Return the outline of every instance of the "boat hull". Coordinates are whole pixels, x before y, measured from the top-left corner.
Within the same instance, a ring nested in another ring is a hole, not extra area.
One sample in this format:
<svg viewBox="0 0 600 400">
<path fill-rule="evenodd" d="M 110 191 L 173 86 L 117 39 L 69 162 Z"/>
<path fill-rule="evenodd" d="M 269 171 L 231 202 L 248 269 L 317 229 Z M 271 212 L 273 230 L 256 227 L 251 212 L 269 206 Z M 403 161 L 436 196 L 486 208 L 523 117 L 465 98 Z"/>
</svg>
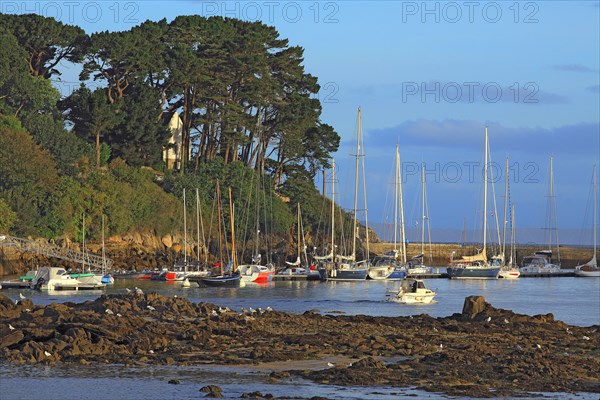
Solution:
<svg viewBox="0 0 600 400">
<path fill-rule="evenodd" d="M 500 271 L 500 267 L 488 267 L 452 266 L 447 268 L 447 272 L 450 279 L 497 279 Z"/>
<path fill-rule="evenodd" d="M 389 297 L 388 301 L 400 303 L 405 304 L 431 304 L 434 300 L 436 293 L 431 291 L 426 291 L 429 293 L 411 293 L 397 294 Z"/>
<path fill-rule="evenodd" d="M 390 266 L 383 266 L 381 267 L 370 267 L 368 271 L 367 279 L 378 280 L 387 280 L 394 271 L 394 268 Z"/>
<path fill-rule="evenodd" d="M 344 281 L 365 280 L 368 274 L 368 268 L 362 269 L 333 269 L 328 272 L 327 280 L 335 281 Z"/>
<path fill-rule="evenodd" d="M 499 278 L 508 279 L 515 279 L 519 278 L 521 274 L 519 270 L 517 269 L 506 269 L 508 270 L 501 269 L 499 274 Z"/>
<path fill-rule="evenodd" d="M 198 283 L 206 286 L 215 287 L 240 287 L 241 277 L 238 273 L 234 275 L 229 275 L 209 277 L 195 278 L 187 278 L 191 281 L 194 281 Z"/>
<path fill-rule="evenodd" d="M 592 269 L 594 268 L 587 269 L 581 268 L 577 268 L 575 271 L 575 275 L 579 277 L 600 277 L 600 269 Z"/>
<path fill-rule="evenodd" d="M 265 266 L 255 265 L 243 265 L 238 267 L 239 271 L 240 271 L 241 279 L 245 282 L 264 283 L 271 282 L 275 273 L 273 270 Z"/>
</svg>

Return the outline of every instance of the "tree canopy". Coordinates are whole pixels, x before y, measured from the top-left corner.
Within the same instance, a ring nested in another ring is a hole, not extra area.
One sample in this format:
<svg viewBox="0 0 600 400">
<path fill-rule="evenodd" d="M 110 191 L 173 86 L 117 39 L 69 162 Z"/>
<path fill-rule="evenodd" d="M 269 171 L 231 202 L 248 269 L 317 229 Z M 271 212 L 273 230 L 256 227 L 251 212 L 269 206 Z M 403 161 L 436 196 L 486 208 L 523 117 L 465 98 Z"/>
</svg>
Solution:
<svg viewBox="0 0 600 400">
<path fill-rule="evenodd" d="M 182 188 L 202 190 L 201 212 L 210 219 L 216 179 L 232 187 L 239 211 L 238 232 L 248 228 L 252 210 L 260 209 L 261 229 L 284 236 L 294 223 L 295 201 L 305 202 L 308 225 L 316 226 L 320 197 L 312 182 L 317 172 L 329 166 L 330 154 L 338 149 L 340 139 L 334 128 L 321 120 L 322 105 L 316 96 L 320 88 L 317 78 L 304 70 L 304 48 L 290 45 L 273 26 L 221 17 L 181 16 L 171 21 L 146 21 L 126 31 L 87 34 L 80 28 L 37 15 L 0 15 L 0 176 L 0 228 L 23 234 L 50 236 L 64 234 L 77 236 L 83 212 L 96 221 L 102 213 L 110 217 L 109 231 L 123 233 L 138 229 L 153 229 L 157 232 L 174 231 L 180 224 L 179 212 Z M 179 171 L 169 171 L 162 157 L 171 136 L 167 123 L 176 112 L 181 118 L 183 149 L 177 153 Z M 64 72 L 65 64 L 81 68 L 80 87 L 62 98 L 52 82 Z M 91 235 L 98 234 L 97 222 L 90 222 Z M 294 204 L 282 202 L 288 195 Z"/>
</svg>

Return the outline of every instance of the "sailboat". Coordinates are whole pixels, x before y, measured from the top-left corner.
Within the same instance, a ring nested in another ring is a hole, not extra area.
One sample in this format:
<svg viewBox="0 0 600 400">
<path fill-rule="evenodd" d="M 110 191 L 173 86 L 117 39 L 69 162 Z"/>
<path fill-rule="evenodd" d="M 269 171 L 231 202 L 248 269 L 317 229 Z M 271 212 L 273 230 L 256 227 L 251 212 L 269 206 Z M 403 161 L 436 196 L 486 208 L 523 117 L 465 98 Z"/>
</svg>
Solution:
<svg viewBox="0 0 600 400">
<path fill-rule="evenodd" d="M 368 264 L 369 251 L 368 246 L 369 241 L 368 234 L 368 221 L 366 224 L 366 233 L 367 253 L 365 261 L 356 262 L 356 241 L 358 234 L 358 219 L 357 215 L 359 180 L 359 158 L 362 157 L 361 150 L 362 139 L 361 135 L 362 131 L 361 109 L 359 106 L 357 118 L 357 150 L 355 156 L 355 182 L 354 205 L 354 213 L 352 237 L 352 252 L 350 256 L 343 256 L 339 254 L 332 259 L 336 261 L 333 266 L 328 272 L 327 280 L 365 280 L 369 271 Z M 335 198 L 334 183 L 335 179 L 332 179 L 332 245 L 334 241 L 335 226 L 334 211 Z M 365 213 L 366 211 L 366 189 L 365 191 Z M 363 181 L 364 179 L 364 161 L 363 163 Z M 335 245 L 332 250 L 335 251 Z"/>
<path fill-rule="evenodd" d="M 532 255 L 524 257 L 521 264 L 520 271 L 522 276 L 544 274 L 561 274 L 560 257 L 560 250 L 558 240 L 558 230 L 556 224 L 556 206 L 554 190 L 553 173 L 553 157 L 550 157 L 549 192 L 547 206 L 548 228 L 547 226 L 549 242 L 548 245 L 548 250 L 537 251 Z M 555 237 L 558 263 L 552 263 L 552 258 L 553 254 L 552 249 L 553 234 L 555 231 Z"/>
<path fill-rule="evenodd" d="M 244 282 L 265 283 L 272 281 L 275 274 L 275 270 L 270 264 L 266 265 L 261 265 L 261 261 L 262 257 L 259 248 L 259 241 L 260 229 L 259 221 L 260 217 L 259 202 L 260 197 L 258 184 L 259 180 L 257 178 L 256 199 L 256 210 L 255 217 L 256 219 L 254 233 L 254 253 L 251 264 L 244 264 L 239 266 L 239 272 Z"/>
<path fill-rule="evenodd" d="M 189 278 L 194 276 L 201 277 L 205 277 L 210 275 L 210 271 L 206 267 L 208 264 L 208 252 L 204 250 L 204 258 L 203 263 L 200 258 L 201 249 L 206 248 L 206 242 L 204 232 L 204 225 L 202 219 L 202 215 L 200 211 L 200 203 L 199 190 L 200 189 L 196 188 L 196 217 L 197 245 L 197 257 L 196 261 L 190 264 L 195 264 L 195 271 L 188 271 L 186 278 Z M 184 280 L 184 285 L 188 285 L 189 281 Z M 202 247 L 200 241 L 200 237 L 202 237 Z"/>
<path fill-rule="evenodd" d="M 575 268 L 575 275 L 582 277 L 600 277 L 600 269 L 597 263 L 597 208 L 598 210 L 597 195 L 598 191 L 597 184 L 597 177 L 596 173 L 597 169 L 596 165 L 594 165 L 593 178 L 593 220 L 593 256 L 591 260 L 586 263 Z"/>
<path fill-rule="evenodd" d="M 497 279 L 500 271 L 500 265 L 494 265 L 488 261 L 486 245 L 487 237 L 487 197 L 488 193 L 487 184 L 489 178 L 488 169 L 489 165 L 488 156 L 489 149 L 488 138 L 488 131 L 486 126 L 485 133 L 484 156 L 484 172 L 483 177 L 484 191 L 483 221 L 483 247 L 480 252 L 472 256 L 462 256 L 461 259 L 451 261 L 452 265 L 447 268 L 447 273 L 451 279 Z"/>
<path fill-rule="evenodd" d="M 425 265 L 424 261 L 425 255 L 425 227 L 427 223 L 429 247 L 429 261 L 431 264 L 431 239 L 429 219 L 429 211 L 426 199 L 425 164 L 422 162 L 421 171 L 421 210 L 422 214 L 421 223 L 421 252 L 410 260 L 408 264 L 408 275 L 414 276 L 417 275 L 429 274 L 433 272 L 433 268 Z"/>
<path fill-rule="evenodd" d="M 164 271 L 164 280 L 173 282 L 174 281 L 183 281 L 186 279 L 188 266 L 187 257 L 187 218 L 186 191 L 183 187 L 183 210 L 184 232 L 184 241 L 183 245 L 184 251 L 184 258 L 183 263 L 175 263 L 172 269 Z"/>
<path fill-rule="evenodd" d="M 351 264 L 347 261 L 354 261 L 354 254 L 348 256 L 344 256 L 336 253 L 335 230 L 335 174 L 336 168 L 334 159 L 332 159 L 331 200 L 331 247 L 329 253 L 324 256 L 314 256 L 314 259 L 320 264 L 319 268 L 322 278 L 328 280 L 365 280 L 368 272 L 368 268 L 357 268 L 355 264 Z"/>
<path fill-rule="evenodd" d="M 507 218 L 507 207 L 509 199 L 509 161 L 507 156 L 505 162 L 505 185 L 504 208 L 502 254 L 505 255 L 506 245 L 506 226 L 508 221 Z M 514 247 L 511 246 L 511 256 L 506 264 L 502 266 L 499 275 L 500 278 L 509 279 L 516 279 L 520 277 L 520 270 L 512 263 L 516 262 L 516 258 L 513 258 L 513 253 Z M 511 245 L 515 241 L 514 212 L 514 204 L 511 211 Z"/>
<path fill-rule="evenodd" d="M 306 246 L 304 242 L 304 234 L 301 239 L 302 223 L 300 207 L 300 203 L 297 203 L 297 259 L 293 262 L 286 261 L 287 267 L 278 272 L 275 276 L 284 280 L 287 279 L 292 279 L 321 280 L 321 275 L 314 265 L 308 266 L 308 257 L 306 253 Z M 302 263 L 301 258 L 302 254 L 304 257 L 304 264 Z"/>
<path fill-rule="evenodd" d="M 226 269 L 223 266 L 222 225 L 221 212 L 221 199 L 219 182 L 217 179 L 216 186 L 217 205 L 218 217 L 219 251 L 219 257 L 220 275 L 204 277 L 192 277 L 188 279 L 191 281 L 195 281 L 206 286 L 219 287 L 239 287 L 241 282 L 241 277 L 237 269 L 237 265 L 235 245 L 234 212 L 232 199 L 231 188 L 229 188 L 230 218 L 232 244 L 231 255 L 231 260 Z"/>
<path fill-rule="evenodd" d="M 399 146 L 396 144 L 395 159 L 394 199 L 394 210 L 393 214 L 394 222 L 394 236 L 393 240 L 394 244 L 393 250 L 373 259 L 372 264 L 369 270 L 369 278 L 376 280 L 397 280 L 405 278 L 407 274 L 404 265 L 406 265 L 406 243 L 404 219 L 403 200 Z M 400 228 L 402 252 L 402 263 L 398 265 L 398 260 L 399 252 L 397 248 L 398 238 L 398 213 L 400 213 L 401 229 Z"/>
</svg>

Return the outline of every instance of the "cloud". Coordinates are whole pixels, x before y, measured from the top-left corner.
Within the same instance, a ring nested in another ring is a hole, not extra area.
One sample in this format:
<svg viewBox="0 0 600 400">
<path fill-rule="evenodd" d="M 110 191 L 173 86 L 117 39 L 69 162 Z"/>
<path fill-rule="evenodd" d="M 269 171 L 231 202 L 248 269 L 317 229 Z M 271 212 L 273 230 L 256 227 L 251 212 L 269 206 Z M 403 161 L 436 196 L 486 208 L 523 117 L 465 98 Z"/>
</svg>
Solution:
<svg viewBox="0 0 600 400">
<path fill-rule="evenodd" d="M 570 72 L 592 73 L 598 73 L 598 69 L 593 69 L 580 64 L 563 64 L 559 65 L 554 65 L 553 68 L 558 70 Z"/>
<path fill-rule="evenodd" d="M 594 85 L 587 87 L 586 90 L 595 93 L 600 93 L 600 85 Z"/>
<path fill-rule="evenodd" d="M 406 121 L 396 126 L 378 129 L 368 130 L 365 136 L 366 148 L 388 148 L 393 145 L 399 140 L 402 147 L 443 148 L 452 151 L 461 151 L 468 150 L 479 151 L 482 146 L 485 125 L 482 121 L 448 119 L 440 120 L 419 119 Z M 560 153 L 575 154 L 589 154 L 593 157 L 597 157 L 596 152 L 600 135 L 600 123 L 581 123 L 550 128 L 534 127 L 507 127 L 495 122 L 487 122 L 491 142 L 495 151 L 528 152 L 542 154 Z"/>
</svg>

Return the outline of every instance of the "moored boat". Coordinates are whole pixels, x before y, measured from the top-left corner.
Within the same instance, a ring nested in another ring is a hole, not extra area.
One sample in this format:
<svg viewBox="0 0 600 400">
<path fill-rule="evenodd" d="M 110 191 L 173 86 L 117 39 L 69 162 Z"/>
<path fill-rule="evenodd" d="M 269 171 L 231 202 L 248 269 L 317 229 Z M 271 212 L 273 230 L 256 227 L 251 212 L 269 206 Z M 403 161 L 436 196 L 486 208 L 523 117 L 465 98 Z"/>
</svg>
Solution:
<svg viewBox="0 0 600 400">
<path fill-rule="evenodd" d="M 413 279 L 403 279 L 399 289 L 386 292 L 386 301 L 408 304 L 429 304 L 433 302 L 437 293 L 431 290 L 427 289 L 423 280 Z"/>
<path fill-rule="evenodd" d="M 593 222 L 593 255 L 591 260 L 586 263 L 575 268 L 575 275 L 581 277 L 600 277 L 600 269 L 597 263 L 597 208 L 598 210 L 597 201 L 597 184 L 596 165 L 594 165 L 593 180 Z"/>
</svg>

